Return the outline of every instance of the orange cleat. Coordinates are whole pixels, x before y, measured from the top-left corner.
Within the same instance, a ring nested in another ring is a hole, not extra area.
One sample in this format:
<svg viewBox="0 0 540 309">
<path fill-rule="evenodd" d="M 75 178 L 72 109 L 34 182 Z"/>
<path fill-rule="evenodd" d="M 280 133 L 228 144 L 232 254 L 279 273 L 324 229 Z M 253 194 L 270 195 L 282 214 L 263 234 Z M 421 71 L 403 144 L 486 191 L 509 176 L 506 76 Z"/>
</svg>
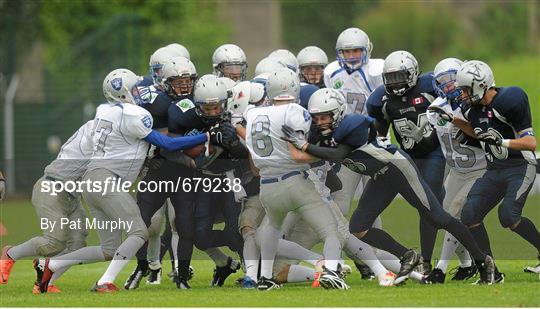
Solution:
<svg viewBox="0 0 540 309">
<path fill-rule="evenodd" d="M 114 283 L 109 282 L 102 284 L 98 285 L 97 281 L 91 290 L 91 292 L 104 293 L 114 293 L 119 291 L 118 287 L 115 286 Z"/>
<path fill-rule="evenodd" d="M 47 293 L 61 293 L 61 291 L 57 286 L 53 285 L 49 285 L 47 291 Z M 41 292 L 38 284 L 34 284 L 34 286 L 32 292 L 34 294 L 41 294 Z"/>
<path fill-rule="evenodd" d="M 11 270 L 13 266 L 16 261 L 10 258 L 7 254 L 7 251 L 13 246 L 5 246 L 2 250 L 0 258 L 0 284 L 7 284 L 10 274 Z"/>
<path fill-rule="evenodd" d="M 312 286 L 310 287 L 315 288 L 319 288 L 320 286 L 320 281 L 319 281 L 321 274 L 320 272 L 315 272 L 314 279 L 313 283 L 312 281 Z"/>
</svg>

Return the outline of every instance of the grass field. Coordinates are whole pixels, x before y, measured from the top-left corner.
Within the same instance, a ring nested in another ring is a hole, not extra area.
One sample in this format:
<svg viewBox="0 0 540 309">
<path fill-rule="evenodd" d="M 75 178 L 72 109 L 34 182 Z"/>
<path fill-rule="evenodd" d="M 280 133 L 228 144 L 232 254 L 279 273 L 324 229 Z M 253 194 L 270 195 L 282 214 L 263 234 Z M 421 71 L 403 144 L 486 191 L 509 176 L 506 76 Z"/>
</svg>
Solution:
<svg viewBox="0 0 540 309">
<path fill-rule="evenodd" d="M 310 288 L 308 284 L 290 284 L 281 289 L 265 293 L 252 290 L 243 290 L 234 286 L 233 282 L 240 274 L 232 275 L 223 288 L 208 288 L 212 275 L 213 263 L 200 257 L 192 262 L 196 272 L 190 291 L 179 290 L 165 278 L 160 286 L 143 286 L 137 291 L 122 291 L 114 295 L 95 295 L 88 290 L 106 268 L 106 263 L 76 266 L 71 269 L 57 282 L 63 293 L 59 294 L 34 295 L 30 293 L 35 276 L 30 260 L 19 261 L 15 265 L 8 285 L 0 286 L 0 307 L 65 307 L 69 306 L 88 307 L 104 306 L 133 307 L 164 307 L 168 306 L 195 307 L 207 306 L 242 307 L 376 307 L 380 306 L 401 307 L 405 306 L 426 307 L 436 306 L 455 307 L 487 306 L 494 307 L 540 307 L 540 282 L 537 276 L 522 272 L 523 266 L 535 264 L 536 251 L 516 235 L 501 228 L 497 221 L 497 215 L 495 210 L 488 217 L 486 221 L 499 267 L 507 275 L 505 284 L 493 286 L 472 286 L 467 283 L 450 282 L 437 286 L 423 286 L 409 281 L 404 287 L 381 288 L 375 282 L 361 281 L 357 273 L 353 273 L 348 280 L 352 290 L 346 291 L 330 291 Z M 37 219 L 28 200 L 19 200 L 5 202 L 1 207 L 1 220 L 8 229 L 9 234 L 1 239 L 1 245 L 17 244 L 39 233 Z M 407 246 L 418 247 L 418 219 L 415 211 L 399 199 L 383 214 L 383 226 Z M 540 196 L 532 196 L 527 202 L 524 213 L 540 226 Z M 132 262 L 118 277 L 117 285 L 121 285 L 136 263 Z M 93 232 L 89 239 L 90 244 L 96 242 L 96 236 Z M 170 263 L 164 262 L 164 270 L 169 271 Z M 437 244 L 434 257 L 441 252 Z"/>
</svg>

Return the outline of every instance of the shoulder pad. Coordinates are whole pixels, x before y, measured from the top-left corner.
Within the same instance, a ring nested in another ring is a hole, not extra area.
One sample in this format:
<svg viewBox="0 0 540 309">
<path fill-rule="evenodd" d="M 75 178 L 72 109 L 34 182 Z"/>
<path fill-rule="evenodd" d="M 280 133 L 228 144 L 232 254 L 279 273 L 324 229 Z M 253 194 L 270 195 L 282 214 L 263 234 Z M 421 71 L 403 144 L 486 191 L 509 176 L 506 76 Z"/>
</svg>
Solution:
<svg viewBox="0 0 540 309">
<path fill-rule="evenodd" d="M 368 67 L 367 69 L 368 75 L 373 76 L 378 76 L 382 75 L 384 63 L 384 60 L 382 59 L 370 59 L 368 63 Z"/>
</svg>

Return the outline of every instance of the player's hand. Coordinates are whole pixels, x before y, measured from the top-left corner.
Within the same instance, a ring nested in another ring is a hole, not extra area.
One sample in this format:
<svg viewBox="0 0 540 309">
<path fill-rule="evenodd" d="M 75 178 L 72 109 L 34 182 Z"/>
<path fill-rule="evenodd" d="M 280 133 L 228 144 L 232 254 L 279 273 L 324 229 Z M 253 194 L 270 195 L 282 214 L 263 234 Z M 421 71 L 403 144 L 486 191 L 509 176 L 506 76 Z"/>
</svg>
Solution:
<svg viewBox="0 0 540 309">
<path fill-rule="evenodd" d="M 387 147 L 391 146 L 391 141 L 385 136 L 377 136 L 375 140 L 376 140 L 377 145 L 383 148 L 389 148 Z"/>
<path fill-rule="evenodd" d="M 418 127 L 415 123 L 409 120 L 407 120 L 407 127 L 403 128 L 402 132 L 401 130 L 401 135 L 405 137 L 413 139 L 416 143 L 420 142 L 423 138 L 424 130 L 424 126 L 422 126 Z"/>
<path fill-rule="evenodd" d="M 281 137 L 281 140 L 282 139 L 289 142 L 296 148 L 303 151 L 303 147 L 307 144 L 308 144 L 306 137 L 304 133 L 300 131 L 295 131 L 293 128 L 289 127 L 291 126 L 283 125 L 281 130 L 285 135 L 285 137 Z"/>
<path fill-rule="evenodd" d="M 226 149 L 237 146 L 239 142 L 239 139 L 236 130 L 233 126 L 233 125 L 227 122 L 223 123 L 221 123 L 219 127 L 222 137 L 222 144 Z"/>
<path fill-rule="evenodd" d="M 497 135 L 495 135 L 490 132 L 483 132 L 479 134 L 477 134 L 478 140 L 490 145 L 501 146 L 503 141 L 501 137 Z"/>
<path fill-rule="evenodd" d="M 3 200 L 3 199 L 5 195 L 6 188 L 5 187 L 5 180 L 0 180 L 0 201 Z"/>
<path fill-rule="evenodd" d="M 449 113 L 439 106 L 433 105 L 432 105 L 428 107 L 428 110 L 437 113 L 440 118 L 446 121 L 451 122 L 454 120 L 454 117 L 452 113 Z"/>
</svg>

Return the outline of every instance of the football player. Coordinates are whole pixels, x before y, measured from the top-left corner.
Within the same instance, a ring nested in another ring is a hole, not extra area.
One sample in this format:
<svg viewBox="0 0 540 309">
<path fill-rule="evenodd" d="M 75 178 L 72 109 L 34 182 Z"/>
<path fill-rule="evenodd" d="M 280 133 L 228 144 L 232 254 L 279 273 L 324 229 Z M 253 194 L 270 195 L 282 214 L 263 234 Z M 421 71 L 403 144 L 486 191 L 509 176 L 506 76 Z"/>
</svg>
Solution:
<svg viewBox="0 0 540 309">
<path fill-rule="evenodd" d="M 429 123 L 426 115 L 427 108 L 436 96 L 433 86 L 433 75 L 430 73 L 419 76 L 419 69 L 417 60 L 412 54 L 406 51 L 394 51 L 385 58 L 383 69 L 383 79 L 384 85 L 379 87 L 372 93 L 367 102 L 368 114 L 375 119 L 375 125 L 379 136 L 387 136 L 390 125 L 401 148 L 412 157 L 422 176 L 440 202 L 444 194 L 442 189 L 445 171 L 445 160 L 435 131 Z M 423 216 L 420 221 L 420 239 L 423 261 L 421 272 L 427 272 L 431 270 L 431 259 L 436 237 L 436 230 Z"/>
<path fill-rule="evenodd" d="M 468 109 L 463 114 L 466 121 L 454 117 L 453 122 L 469 135 L 476 136 L 480 141 L 487 157 L 487 172 L 475 182 L 469 193 L 461 214 L 462 222 L 467 225 L 482 249 L 491 256 L 491 249 L 487 232 L 483 223 L 484 217 L 501 201 L 498 212 L 501 225 L 516 233 L 532 245 L 540 252 L 540 233 L 532 221 L 522 215 L 522 210 L 536 175 L 536 161 L 535 157 L 536 141 L 532 127 L 532 119 L 527 95 L 520 87 L 496 87 L 492 70 L 487 64 L 481 61 L 474 60 L 464 63 L 456 75 L 456 84 L 461 92 L 459 100 Z M 504 276 L 497 271 L 496 282 L 504 282 Z M 487 279 L 482 276 L 477 283 L 485 283 Z"/>
<path fill-rule="evenodd" d="M 324 240 L 324 251 L 325 263 L 320 280 L 321 285 L 326 288 L 348 289 L 348 287 L 340 275 L 339 260 L 341 249 L 336 222 L 330 210 L 323 202 L 312 181 L 308 180 L 306 171 L 310 168 L 308 163 L 298 163 L 292 160 L 288 150 L 287 143 L 281 139 L 280 129 L 282 125 L 286 124 L 307 133 L 311 124 L 311 118 L 307 110 L 296 104 L 300 89 L 300 82 L 297 74 L 288 69 L 281 69 L 270 74 L 266 87 L 267 94 L 272 106 L 249 109 L 245 114 L 246 124 L 246 143 L 249 149 L 254 165 L 258 168 L 261 179 L 260 199 L 270 223 L 266 228 L 258 231 L 261 236 L 261 277 L 258 283 L 258 290 L 269 290 L 279 287 L 272 275 L 273 264 L 284 218 L 289 211 L 298 212 Z M 289 190 L 293 182 L 296 190 Z"/>
<path fill-rule="evenodd" d="M 482 252 L 463 224 L 445 212 L 429 187 L 421 177 L 417 168 L 406 152 L 391 145 L 385 137 L 376 138 L 371 119 L 362 115 L 352 114 L 334 120 L 332 112 L 314 114 L 313 122 L 318 126 L 325 125 L 326 133 L 332 136 L 330 145 L 318 146 L 308 142 L 303 132 L 284 125 L 282 130 L 287 140 L 291 142 L 290 148 L 293 159 L 313 162 L 322 159 L 343 164 L 357 173 L 368 174 L 371 178 L 367 184 L 356 209 L 350 221 L 350 231 L 354 236 L 371 245 L 389 252 L 401 258 L 401 268 L 394 284 L 399 284 L 407 279 L 408 274 L 420 263 L 420 255 L 413 250 L 408 249 L 397 242 L 385 231 L 372 227 L 373 222 L 395 197 L 399 193 L 414 207 L 418 210 L 419 214 L 428 218 L 432 224 L 450 231 L 470 252 L 483 275 L 494 280 L 495 263 L 491 257 Z M 321 133 L 318 138 L 325 138 Z M 320 89 L 324 92 L 329 89 Z"/>
<path fill-rule="evenodd" d="M 170 151 L 185 149 L 204 143 L 208 140 L 209 134 L 200 134 L 188 137 L 171 138 L 152 129 L 152 116 L 147 110 L 134 104 L 132 90 L 141 79 L 128 69 L 117 69 L 107 75 L 103 83 L 103 91 L 108 103 L 98 106 L 92 131 L 93 145 L 93 153 L 82 180 L 88 183 L 98 183 L 103 190 L 83 190 L 83 197 L 88 204 L 92 215 L 98 221 L 116 221 L 131 222 L 130 226 L 123 226 L 128 238 L 121 242 L 122 230 L 97 229 L 100 240 L 100 246 L 85 247 L 70 253 L 50 259 L 35 260 L 34 267 L 37 273 L 37 280 L 41 292 L 45 293 L 52 276 L 58 270 L 79 264 L 111 260 L 108 269 L 92 288 L 93 292 L 114 292 L 119 290 L 113 283 L 117 275 L 130 259 L 144 243 L 148 236 L 145 223 L 142 219 L 137 204 L 128 192 L 104 187 L 111 186 L 110 182 L 133 183 L 139 173 L 150 144 L 164 148 Z"/>
<path fill-rule="evenodd" d="M 88 121 L 75 132 L 62 146 L 57 158 L 46 167 L 43 176 L 35 183 L 32 193 L 32 203 L 40 220 L 53 223 L 58 227 L 53 229 L 43 229 L 43 236 L 37 236 L 16 246 L 7 246 L 3 248 L 0 260 L 0 271 L 1 279 L 0 284 L 7 284 L 11 269 L 16 261 L 25 257 L 32 257 L 41 256 L 50 257 L 58 254 L 71 252 L 86 246 L 87 231 L 85 225 L 73 230 L 61 226 L 62 219 L 66 218 L 72 221 L 86 222 L 86 214 L 80 199 L 80 193 L 63 191 L 54 194 L 49 190 L 44 190 L 46 186 L 55 189 L 56 182 L 79 181 L 86 169 L 93 150 L 90 134 L 94 125 L 93 121 Z M 60 293 L 59 289 L 53 284 L 55 280 L 65 269 L 56 272 L 49 284 L 47 291 L 51 293 Z M 40 293 L 39 287 L 35 284 L 33 292 Z"/>
<path fill-rule="evenodd" d="M 307 46 L 301 50 L 297 55 L 298 64 L 299 68 L 299 74 L 301 82 L 303 82 L 314 85 L 320 88 L 324 87 L 324 69 L 328 63 L 328 58 L 326 54 L 323 50 L 318 47 L 314 46 Z"/>
<path fill-rule="evenodd" d="M 442 207 L 455 218 L 460 218 L 462 208 L 473 183 L 485 173 L 486 163 L 484 153 L 476 139 L 468 136 L 450 122 L 447 116 L 431 111 L 441 109 L 454 115 L 461 115 L 461 107 L 458 101 L 459 91 L 455 86 L 455 78 L 457 70 L 461 67 L 462 61 L 455 58 L 446 58 L 439 62 L 434 69 L 434 75 L 433 84 L 438 96 L 428 108 L 427 114 L 429 122 L 436 130 L 449 171 L 444 185 L 445 193 Z M 451 280 L 465 280 L 476 274 L 476 267 L 472 262 L 468 253 L 452 234 L 445 232 L 441 256 L 436 266 L 422 282 L 427 283 L 444 283 L 445 276 L 451 255 L 455 252 L 459 258 L 460 264 Z"/>
<path fill-rule="evenodd" d="M 246 56 L 243 50 L 239 46 L 232 44 L 225 44 L 218 47 L 214 52 L 212 57 L 213 69 L 213 74 L 219 77 L 227 77 L 236 82 L 246 80 L 247 76 L 247 69 L 248 65 Z"/>
</svg>

